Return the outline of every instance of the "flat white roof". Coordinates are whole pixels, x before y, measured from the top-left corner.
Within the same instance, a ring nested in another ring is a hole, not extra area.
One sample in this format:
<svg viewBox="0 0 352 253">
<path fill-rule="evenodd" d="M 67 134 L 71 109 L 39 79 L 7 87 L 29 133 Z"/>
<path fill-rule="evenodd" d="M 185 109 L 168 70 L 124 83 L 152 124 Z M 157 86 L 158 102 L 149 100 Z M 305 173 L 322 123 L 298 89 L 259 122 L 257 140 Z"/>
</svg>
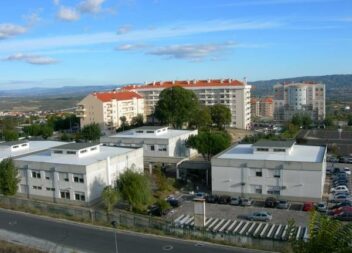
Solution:
<svg viewBox="0 0 352 253">
<path fill-rule="evenodd" d="M 214 159 L 230 159 L 253 160 L 263 160 L 282 161 L 305 162 L 313 162 L 318 163 L 322 162 L 324 157 L 325 151 L 325 147 L 321 146 L 295 145 L 297 144 L 293 144 L 292 150 L 289 154 L 283 153 L 260 152 L 253 153 L 253 149 L 252 144 L 241 144 L 234 146 L 229 149 Z"/>
<path fill-rule="evenodd" d="M 79 157 L 75 155 L 69 155 L 65 154 L 61 155 L 51 155 L 51 151 L 47 150 L 39 153 L 15 159 L 19 161 L 34 162 L 39 162 L 55 164 L 76 165 L 80 165 L 85 166 L 96 163 L 96 162 L 107 159 L 109 157 L 115 157 L 121 155 L 127 154 L 135 149 L 128 148 L 114 147 L 100 146 L 100 153 L 93 153 L 85 156 Z"/>
<path fill-rule="evenodd" d="M 138 133 L 134 132 L 137 130 L 133 129 L 130 129 L 132 130 L 125 131 L 114 135 L 103 137 L 101 138 L 105 140 L 107 139 L 105 138 L 124 138 L 143 139 L 168 139 L 184 135 L 185 134 L 189 134 L 197 130 L 184 130 L 168 129 L 167 131 L 159 133 L 157 135 L 154 133 Z"/>
<path fill-rule="evenodd" d="M 68 142 L 50 141 L 28 141 L 29 145 L 29 148 L 24 149 L 20 149 L 17 151 L 11 151 L 11 147 L 7 146 L 0 146 L 0 161 L 7 158 L 11 157 L 14 158 L 37 152 L 39 152 L 45 150 L 62 145 L 67 143 Z"/>
</svg>

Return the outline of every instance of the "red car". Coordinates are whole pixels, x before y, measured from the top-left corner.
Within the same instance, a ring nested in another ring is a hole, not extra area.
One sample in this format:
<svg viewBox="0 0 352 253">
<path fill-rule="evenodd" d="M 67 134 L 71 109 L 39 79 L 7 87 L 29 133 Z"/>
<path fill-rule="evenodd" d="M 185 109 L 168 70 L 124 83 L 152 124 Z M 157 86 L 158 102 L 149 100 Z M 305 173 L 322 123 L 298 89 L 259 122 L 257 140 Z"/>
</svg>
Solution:
<svg viewBox="0 0 352 253">
<path fill-rule="evenodd" d="M 314 203 L 312 202 L 304 202 L 303 211 L 310 211 L 314 210 Z"/>
<path fill-rule="evenodd" d="M 352 207 L 348 206 L 343 206 L 345 207 L 340 207 L 332 210 L 333 215 L 337 215 L 343 212 L 352 212 Z"/>
</svg>

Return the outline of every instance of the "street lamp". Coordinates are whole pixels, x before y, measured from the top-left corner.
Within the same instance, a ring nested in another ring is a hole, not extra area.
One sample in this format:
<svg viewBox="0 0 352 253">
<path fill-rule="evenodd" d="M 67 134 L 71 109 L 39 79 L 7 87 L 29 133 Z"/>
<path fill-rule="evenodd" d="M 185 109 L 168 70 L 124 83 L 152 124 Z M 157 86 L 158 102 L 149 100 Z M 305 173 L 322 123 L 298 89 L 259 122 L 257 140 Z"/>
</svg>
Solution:
<svg viewBox="0 0 352 253">
<path fill-rule="evenodd" d="M 117 223 L 114 219 L 111 223 L 111 225 L 112 225 L 114 229 L 114 233 L 115 247 L 115 253 L 118 253 L 117 240 L 117 233 L 116 231 L 117 227 Z"/>
</svg>

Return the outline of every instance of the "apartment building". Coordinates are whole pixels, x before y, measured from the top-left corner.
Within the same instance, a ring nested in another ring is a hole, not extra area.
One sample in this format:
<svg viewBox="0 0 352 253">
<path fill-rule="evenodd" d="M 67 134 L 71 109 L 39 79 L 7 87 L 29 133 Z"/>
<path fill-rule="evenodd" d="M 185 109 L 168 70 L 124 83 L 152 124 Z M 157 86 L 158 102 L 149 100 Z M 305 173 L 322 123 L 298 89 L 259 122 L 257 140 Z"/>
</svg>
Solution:
<svg viewBox="0 0 352 253">
<path fill-rule="evenodd" d="M 324 120 L 325 116 L 325 85 L 320 83 L 308 82 L 304 82 L 300 83 L 286 83 L 274 85 L 274 120 L 279 121 L 289 121 L 295 113 L 306 113 L 310 115 L 314 121 L 320 121 Z"/>
<path fill-rule="evenodd" d="M 296 201 L 303 201 L 307 200 L 316 201 L 321 201 L 323 193 L 326 170 L 326 146 L 316 146 L 298 145 L 291 141 L 275 141 L 261 140 L 254 144 L 241 144 L 233 146 L 214 157 L 211 162 L 212 166 L 212 192 L 215 194 L 225 194 L 233 196 L 243 196 L 264 199 L 269 196 Z"/>
<path fill-rule="evenodd" d="M 95 92 L 86 96 L 83 100 L 78 103 L 76 111 L 76 115 L 80 118 L 80 123 L 81 127 L 94 123 L 98 123 L 102 129 L 111 129 L 113 130 L 121 126 L 121 122 L 120 117 L 125 116 L 129 124 L 132 118 L 140 114 L 144 115 L 144 101 L 143 97 L 135 92 L 131 91 L 109 91 L 107 92 Z"/>
<path fill-rule="evenodd" d="M 173 164 L 191 156 L 197 155 L 197 151 L 187 147 L 185 141 L 192 135 L 197 135 L 199 130 L 187 130 L 169 129 L 168 127 L 158 126 L 144 126 L 141 127 L 125 131 L 109 136 L 104 136 L 100 138 L 101 143 L 109 146 L 132 147 L 143 147 L 144 151 L 144 160 L 146 167 L 149 163 L 153 164 L 158 163 Z"/>
<path fill-rule="evenodd" d="M 75 205 L 88 206 L 98 201 L 105 186 L 114 184 L 120 173 L 124 172 L 127 168 L 142 172 L 143 170 L 143 148 L 128 148 L 106 147 L 96 143 L 69 143 L 34 154 L 32 154 L 14 159 L 15 165 L 19 169 L 20 179 L 18 194 L 30 198 L 59 203 L 67 203 Z"/>
<path fill-rule="evenodd" d="M 249 129 L 251 121 L 250 90 L 252 87 L 245 82 L 229 79 L 223 79 L 219 80 L 199 80 L 177 81 L 169 81 L 148 83 L 144 85 L 134 85 L 123 87 L 123 89 L 137 92 L 144 96 L 145 107 L 144 105 L 145 116 L 151 115 L 154 111 L 155 106 L 159 99 L 160 92 L 164 89 L 176 86 L 180 86 L 186 89 L 191 90 L 196 94 L 200 102 L 204 105 L 209 106 L 217 104 L 225 104 L 230 110 L 232 116 L 230 126 L 242 129 Z"/>
<path fill-rule="evenodd" d="M 259 117 L 272 118 L 273 116 L 273 99 L 270 97 L 266 97 L 262 98 L 252 98 L 251 101 L 251 116 L 254 117 Z"/>
</svg>

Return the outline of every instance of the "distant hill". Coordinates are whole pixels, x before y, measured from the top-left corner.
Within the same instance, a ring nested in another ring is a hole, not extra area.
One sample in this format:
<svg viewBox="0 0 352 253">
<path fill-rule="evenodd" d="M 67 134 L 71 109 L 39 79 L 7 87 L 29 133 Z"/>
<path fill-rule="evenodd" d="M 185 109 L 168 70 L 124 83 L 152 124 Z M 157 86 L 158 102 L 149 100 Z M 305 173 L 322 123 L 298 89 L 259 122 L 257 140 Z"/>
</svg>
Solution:
<svg viewBox="0 0 352 253">
<path fill-rule="evenodd" d="M 334 100 L 352 100 L 352 74 L 348 74 L 342 75 L 336 75 L 314 76 L 308 76 L 289 78 L 258 81 L 248 82 L 255 87 L 252 92 L 253 95 L 258 96 L 264 96 L 273 94 L 272 88 L 274 84 L 286 82 L 292 82 L 311 81 L 324 83 L 326 86 L 326 91 L 327 99 Z"/>
<path fill-rule="evenodd" d="M 98 91 L 111 90 L 115 88 L 119 87 L 119 85 L 107 85 L 103 86 L 67 86 L 56 88 L 41 88 L 37 87 L 25 89 L 7 90 L 0 90 L 0 97 L 26 97 L 30 96 L 31 97 L 54 96 L 84 96 L 91 92 Z"/>
</svg>

